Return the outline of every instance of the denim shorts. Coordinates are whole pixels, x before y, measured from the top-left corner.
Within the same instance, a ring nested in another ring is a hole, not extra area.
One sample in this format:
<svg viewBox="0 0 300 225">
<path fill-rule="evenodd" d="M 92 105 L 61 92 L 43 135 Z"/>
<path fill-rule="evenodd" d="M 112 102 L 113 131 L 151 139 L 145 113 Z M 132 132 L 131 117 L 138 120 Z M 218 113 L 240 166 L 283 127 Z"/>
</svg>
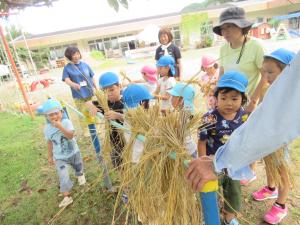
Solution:
<svg viewBox="0 0 300 225">
<path fill-rule="evenodd" d="M 64 160 L 55 160 L 56 169 L 59 177 L 60 185 L 60 192 L 68 192 L 72 189 L 73 183 L 69 176 L 68 167 L 70 166 L 74 169 L 75 173 L 75 176 L 81 176 L 83 173 L 83 163 L 82 158 L 80 152 L 78 152 L 71 156 L 71 157 Z"/>
</svg>

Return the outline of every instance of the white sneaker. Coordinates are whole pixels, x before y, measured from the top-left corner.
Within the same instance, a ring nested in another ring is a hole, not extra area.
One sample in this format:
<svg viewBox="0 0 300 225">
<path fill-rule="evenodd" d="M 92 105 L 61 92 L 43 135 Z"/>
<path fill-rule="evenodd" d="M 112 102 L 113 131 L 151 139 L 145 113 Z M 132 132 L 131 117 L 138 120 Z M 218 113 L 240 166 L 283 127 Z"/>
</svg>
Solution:
<svg viewBox="0 0 300 225">
<path fill-rule="evenodd" d="M 60 208 L 65 207 L 71 204 L 73 201 L 72 197 L 65 196 L 67 197 L 63 197 L 65 198 L 60 202 L 59 207 Z"/>
<path fill-rule="evenodd" d="M 85 184 L 86 182 L 85 175 L 83 174 L 80 176 L 78 176 L 78 182 L 80 186 Z"/>
</svg>

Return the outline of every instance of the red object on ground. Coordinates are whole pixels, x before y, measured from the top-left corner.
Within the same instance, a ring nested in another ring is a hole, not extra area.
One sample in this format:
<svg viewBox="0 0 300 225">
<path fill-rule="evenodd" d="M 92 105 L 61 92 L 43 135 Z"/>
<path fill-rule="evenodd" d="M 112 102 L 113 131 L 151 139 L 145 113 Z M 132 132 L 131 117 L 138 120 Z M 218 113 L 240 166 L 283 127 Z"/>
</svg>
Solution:
<svg viewBox="0 0 300 225">
<path fill-rule="evenodd" d="M 35 91 L 36 90 L 38 85 L 40 84 L 43 85 L 44 89 L 45 88 L 49 86 L 49 83 L 47 79 L 42 79 L 44 80 L 40 80 L 32 82 L 30 88 L 31 92 Z"/>
</svg>

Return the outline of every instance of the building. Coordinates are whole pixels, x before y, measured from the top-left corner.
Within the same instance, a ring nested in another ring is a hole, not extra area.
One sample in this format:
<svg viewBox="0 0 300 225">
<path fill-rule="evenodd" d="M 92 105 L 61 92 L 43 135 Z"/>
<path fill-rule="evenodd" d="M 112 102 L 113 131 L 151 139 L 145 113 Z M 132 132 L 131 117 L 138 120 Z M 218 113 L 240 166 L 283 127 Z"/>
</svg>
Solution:
<svg viewBox="0 0 300 225">
<path fill-rule="evenodd" d="M 177 12 L 168 14 L 135 19 L 92 26 L 66 30 L 43 34 L 33 35 L 27 38 L 27 42 L 30 49 L 34 51 L 43 46 L 50 48 L 50 57 L 53 61 L 64 57 L 64 51 L 66 47 L 72 45 L 76 46 L 83 52 L 89 52 L 95 50 L 102 51 L 107 57 L 122 56 L 126 50 L 140 48 L 140 43 L 135 39 L 136 35 L 144 29 L 146 25 L 152 24 L 161 27 L 168 27 L 172 30 L 175 44 L 181 46 L 182 42 L 181 25 L 181 12 Z M 290 1 L 282 0 L 253 0 L 249 1 L 233 2 L 229 4 L 209 8 L 195 13 L 207 13 L 210 24 L 216 24 L 220 14 L 226 7 L 236 5 L 244 8 L 247 14 L 247 18 L 251 21 L 261 23 L 266 22 L 274 17 L 282 15 L 286 15 L 294 13 L 300 8 L 300 0 L 294 0 L 292 5 Z M 299 17 L 294 17 L 289 20 L 292 26 L 299 29 L 300 14 Z M 25 46 L 23 39 L 18 37 L 15 41 L 16 46 Z"/>
<path fill-rule="evenodd" d="M 269 39 L 271 38 L 270 31 L 270 27 L 271 27 L 268 23 L 264 22 L 260 23 L 257 23 L 253 24 L 253 25 L 250 31 L 250 35 L 257 38 L 264 39 Z"/>
</svg>

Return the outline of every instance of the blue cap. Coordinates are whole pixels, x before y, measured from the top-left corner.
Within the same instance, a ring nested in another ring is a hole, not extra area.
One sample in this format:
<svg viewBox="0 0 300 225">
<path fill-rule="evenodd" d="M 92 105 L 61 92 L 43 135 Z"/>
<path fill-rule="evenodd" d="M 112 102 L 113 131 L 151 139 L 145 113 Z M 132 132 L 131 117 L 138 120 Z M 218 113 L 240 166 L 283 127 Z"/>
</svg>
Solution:
<svg viewBox="0 0 300 225">
<path fill-rule="evenodd" d="M 290 63 L 296 55 L 294 52 L 283 48 L 281 48 L 274 51 L 269 54 L 268 54 L 263 57 L 267 57 L 272 58 L 286 65 L 290 64 Z"/>
<path fill-rule="evenodd" d="M 217 88 L 231 88 L 243 93 L 245 93 L 246 89 L 248 85 L 248 80 L 246 76 L 244 74 L 237 71 L 228 71 L 222 75 L 217 84 Z"/>
<path fill-rule="evenodd" d="M 63 109 L 62 106 L 59 101 L 55 100 L 50 98 L 39 107 L 37 108 L 37 112 L 40 114 L 44 114 L 46 115 L 52 113 L 57 112 Z"/>
<path fill-rule="evenodd" d="M 127 87 L 123 92 L 123 100 L 125 104 L 126 107 L 130 108 L 134 108 L 139 106 L 140 102 L 141 102 L 144 100 L 148 100 L 153 99 L 153 97 L 148 90 L 144 85 L 136 84 L 131 84 L 127 86 Z"/>
<path fill-rule="evenodd" d="M 119 84 L 119 78 L 116 73 L 110 72 L 105 72 L 107 73 L 104 73 L 100 76 L 99 81 L 99 85 L 101 89 L 106 88 L 115 84 Z"/>
<path fill-rule="evenodd" d="M 163 67 L 168 66 L 170 69 L 172 75 L 175 75 L 175 61 L 173 57 L 168 55 L 166 56 L 162 56 L 157 62 L 156 66 L 159 67 Z"/>
<path fill-rule="evenodd" d="M 184 107 L 191 110 L 192 111 L 194 110 L 194 106 L 195 90 L 192 85 L 191 85 L 184 83 L 177 83 L 172 89 L 167 91 L 170 95 L 180 97 L 182 97 L 184 102 Z"/>
</svg>

